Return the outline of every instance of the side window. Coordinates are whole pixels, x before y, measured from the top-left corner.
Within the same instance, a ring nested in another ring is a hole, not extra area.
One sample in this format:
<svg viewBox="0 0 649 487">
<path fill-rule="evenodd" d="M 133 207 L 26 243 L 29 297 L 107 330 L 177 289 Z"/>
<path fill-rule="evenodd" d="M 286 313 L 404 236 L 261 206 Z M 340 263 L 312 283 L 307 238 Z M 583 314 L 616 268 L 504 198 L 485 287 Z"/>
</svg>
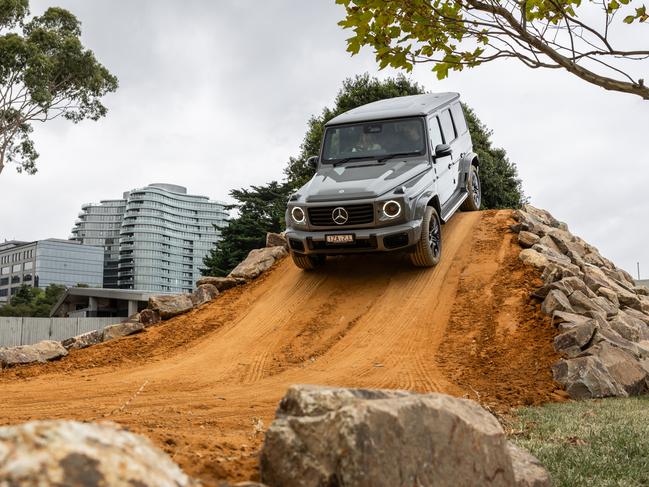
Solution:
<svg viewBox="0 0 649 487">
<path fill-rule="evenodd" d="M 431 144 L 433 150 L 437 145 L 445 143 L 444 142 L 442 135 L 438 117 L 436 116 L 430 118 L 428 122 L 429 128 L 429 136 Z"/>
<path fill-rule="evenodd" d="M 445 109 L 440 115 L 440 120 L 442 129 L 444 136 L 445 142 L 448 144 L 456 138 L 457 134 L 455 130 L 449 109 Z"/>
<path fill-rule="evenodd" d="M 462 107 L 460 103 L 456 103 L 451 107 L 454 122 L 459 136 L 460 135 L 464 134 L 468 129 L 464 115 Z"/>
</svg>

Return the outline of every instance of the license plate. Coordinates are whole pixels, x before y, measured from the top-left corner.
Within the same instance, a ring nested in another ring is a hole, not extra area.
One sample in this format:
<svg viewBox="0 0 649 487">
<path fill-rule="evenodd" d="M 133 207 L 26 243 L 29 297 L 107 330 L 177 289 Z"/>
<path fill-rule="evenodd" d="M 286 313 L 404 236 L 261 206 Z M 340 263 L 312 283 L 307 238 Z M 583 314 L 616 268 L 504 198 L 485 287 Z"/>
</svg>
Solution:
<svg viewBox="0 0 649 487">
<path fill-rule="evenodd" d="M 325 238 L 326 243 L 331 244 L 349 244 L 354 243 L 354 234 L 340 234 L 338 235 L 326 235 Z"/>
</svg>

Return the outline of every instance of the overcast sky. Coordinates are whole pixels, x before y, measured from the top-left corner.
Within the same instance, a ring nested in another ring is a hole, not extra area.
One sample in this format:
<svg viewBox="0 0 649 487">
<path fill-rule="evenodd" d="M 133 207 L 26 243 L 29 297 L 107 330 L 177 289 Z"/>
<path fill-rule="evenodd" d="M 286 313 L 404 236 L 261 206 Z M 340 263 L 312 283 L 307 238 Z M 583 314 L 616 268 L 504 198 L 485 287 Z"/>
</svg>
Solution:
<svg viewBox="0 0 649 487">
<path fill-rule="evenodd" d="M 369 49 L 352 58 L 345 51 L 346 32 L 336 26 L 344 11 L 331 0 L 213 1 L 31 0 L 32 13 L 39 14 L 51 4 L 68 8 L 82 21 L 83 41 L 121 82 L 119 90 L 105 99 L 110 114 L 99 122 L 70 123 L 55 121 L 37 126 L 34 137 L 40 157 L 36 176 L 18 174 L 10 165 L 0 175 L 0 239 L 33 240 L 52 237 L 67 238 L 83 203 L 121 197 L 121 192 L 157 181 L 185 185 L 191 193 L 228 201 L 228 190 L 282 178 L 286 160 L 297 152 L 309 117 L 332 103 L 343 79 L 367 71 L 382 78 L 396 72 L 378 70 Z M 512 61 L 494 63 L 456 74 L 441 82 L 425 67 L 417 68 L 410 76 L 430 91 L 457 91 L 494 133 L 493 139 L 517 165 L 527 194 L 534 205 L 547 209 L 635 277 L 637 260 L 644 278 L 649 276 L 649 101 L 592 87 L 564 72 L 531 70 Z M 649 44 L 649 26 L 634 33 Z M 637 67 L 649 80 L 649 62 Z"/>
</svg>

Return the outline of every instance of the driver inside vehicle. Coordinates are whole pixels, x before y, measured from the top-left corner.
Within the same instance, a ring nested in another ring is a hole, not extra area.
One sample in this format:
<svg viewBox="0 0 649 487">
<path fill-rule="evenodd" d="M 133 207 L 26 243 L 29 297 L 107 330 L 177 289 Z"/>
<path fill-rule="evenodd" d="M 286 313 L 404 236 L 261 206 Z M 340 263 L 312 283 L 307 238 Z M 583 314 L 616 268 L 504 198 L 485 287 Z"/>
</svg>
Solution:
<svg viewBox="0 0 649 487">
<path fill-rule="evenodd" d="M 355 146 L 352 150 L 352 152 L 368 152 L 382 150 L 381 145 L 377 141 L 375 135 L 371 133 L 362 132 L 359 136 L 358 140 Z"/>
</svg>

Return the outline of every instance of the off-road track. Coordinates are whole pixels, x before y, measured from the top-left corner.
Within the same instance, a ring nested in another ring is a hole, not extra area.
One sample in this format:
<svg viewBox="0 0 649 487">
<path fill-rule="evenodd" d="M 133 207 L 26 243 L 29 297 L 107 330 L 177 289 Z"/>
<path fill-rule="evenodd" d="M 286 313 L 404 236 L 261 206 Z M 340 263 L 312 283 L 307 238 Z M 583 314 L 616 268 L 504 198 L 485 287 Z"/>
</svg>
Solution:
<svg viewBox="0 0 649 487">
<path fill-rule="evenodd" d="M 329 259 L 326 267 L 315 272 L 301 272 L 287 258 L 253 283 L 227 291 L 209 304 L 140 334 L 74 352 L 59 362 L 0 371 L 0 425 L 36 419 L 62 418 L 114 421 L 149 437 L 166 451 L 190 474 L 213 486 L 220 479 L 241 480 L 257 478 L 257 453 L 278 402 L 290 384 L 303 383 L 372 388 L 396 388 L 424 392 L 437 391 L 475 399 L 495 411 L 562 399 L 548 368 L 558 359 L 552 348 L 553 328 L 527 296 L 540 283 L 537 273 L 523 266 L 516 257 L 520 249 L 508 227 L 512 222 L 510 211 L 459 213 L 443 229 L 443 253 L 441 262 L 435 269 L 414 269 L 404 255 L 362 256 Z"/>
</svg>

